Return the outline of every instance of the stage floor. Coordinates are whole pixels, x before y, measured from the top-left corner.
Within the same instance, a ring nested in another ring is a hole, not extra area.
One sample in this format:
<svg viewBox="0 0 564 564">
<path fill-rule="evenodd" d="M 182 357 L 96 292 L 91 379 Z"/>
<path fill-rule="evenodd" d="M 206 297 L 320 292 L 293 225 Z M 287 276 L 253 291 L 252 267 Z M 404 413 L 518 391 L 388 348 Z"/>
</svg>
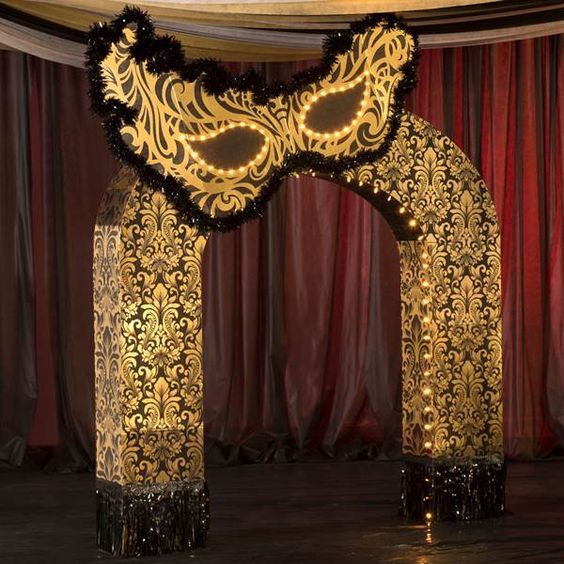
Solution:
<svg viewBox="0 0 564 564">
<path fill-rule="evenodd" d="M 212 524 L 207 547 L 196 552 L 144 558 L 141 562 L 169 564 L 192 562 L 205 564 L 386 562 L 422 564 L 518 562 L 564 562 L 564 461 L 531 463 L 510 463 L 508 471 L 507 507 L 511 513 L 503 518 L 465 524 L 440 524 L 432 527 L 430 542 L 426 541 L 426 527 L 405 524 L 398 518 L 400 465 L 394 462 L 317 463 L 277 465 L 248 465 L 208 469 L 211 498 Z M 0 473 L 0 563 L 5 564 L 92 564 L 107 560 L 95 550 L 94 479 L 90 474 L 51 474 L 15 471 Z M 122 562 L 140 562 L 136 559 L 127 559 Z"/>
</svg>

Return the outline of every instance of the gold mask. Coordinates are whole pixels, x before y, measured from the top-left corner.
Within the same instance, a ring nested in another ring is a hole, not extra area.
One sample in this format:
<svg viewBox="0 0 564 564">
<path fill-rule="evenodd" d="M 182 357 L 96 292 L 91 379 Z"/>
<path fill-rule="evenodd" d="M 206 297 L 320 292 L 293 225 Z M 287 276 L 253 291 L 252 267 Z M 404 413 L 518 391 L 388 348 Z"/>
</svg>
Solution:
<svg viewBox="0 0 564 564">
<path fill-rule="evenodd" d="M 371 162 L 385 151 L 396 126 L 400 94 L 411 85 L 417 41 L 402 26 L 382 18 L 369 18 L 349 31 L 332 35 L 321 66 L 293 78 L 287 86 L 266 85 L 253 76 L 227 76 L 223 69 L 208 61 L 185 64 L 179 45 L 173 39 L 156 37 L 148 22 L 132 11 L 129 18 L 126 11 L 112 35 L 93 40 L 90 53 L 95 107 L 106 119 L 112 142 L 127 161 L 143 168 L 150 183 L 164 188 L 186 214 L 186 219 L 205 229 L 231 228 L 260 212 L 261 206 L 289 173 L 303 171 L 340 174 L 364 162 Z"/>
</svg>

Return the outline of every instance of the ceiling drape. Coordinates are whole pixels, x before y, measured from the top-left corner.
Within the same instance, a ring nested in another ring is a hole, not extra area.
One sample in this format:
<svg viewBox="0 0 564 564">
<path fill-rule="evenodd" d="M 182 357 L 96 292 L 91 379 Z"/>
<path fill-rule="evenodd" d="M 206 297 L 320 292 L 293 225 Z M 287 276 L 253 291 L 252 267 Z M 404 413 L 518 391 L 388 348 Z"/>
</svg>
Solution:
<svg viewBox="0 0 564 564">
<path fill-rule="evenodd" d="M 247 1 L 212 1 L 187 0 L 180 2 L 165 0 L 132 3 L 150 12 L 159 32 L 172 34 L 180 40 L 189 58 L 211 57 L 226 61 L 284 61 L 313 59 L 320 57 L 323 38 L 328 31 L 343 29 L 352 21 L 360 19 L 367 13 L 393 12 L 402 17 L 419 36 L 422 48 L 466 46 L 524 39 L 564 33 L 564 3 L 552 0 L 522 0 L 518 2 L 472 0 L 440 0 L 358 1 L 340 0 L 295 2 Z M 93 23 L 109 20 L 123 8 L 123 3 L 111 0 L 90 0 L 36 1 L 8 0 L 0 3 L 0 45 L 53 61 L 80 67 L 84 62 L 85 33 Z"/>
</svg>

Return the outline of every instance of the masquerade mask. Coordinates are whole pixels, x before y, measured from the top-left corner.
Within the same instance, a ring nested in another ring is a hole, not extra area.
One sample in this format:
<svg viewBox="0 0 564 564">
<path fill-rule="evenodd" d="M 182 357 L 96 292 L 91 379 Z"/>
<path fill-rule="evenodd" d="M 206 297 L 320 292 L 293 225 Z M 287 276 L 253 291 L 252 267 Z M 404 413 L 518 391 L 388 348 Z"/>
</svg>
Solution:
<svg viewBox="0 0 564 564">
<path fill-rule="evenodd" d="M 92 30 L 89 57 L 94 108 L 104 117 L 111 143 L 118 155 L 141 171 L 144 180 L 154 187 L 164 189 L 184 214 L 186 220 L 204 230 L 234 228 L 244 220 L 259 215 L 262 206 L 284 177 L 293 172 L 342 173 L 363 163 L 372 162 L 386 150 L 393 135 L 400 109 L 400 95 L 412 86 L 416 45 L 414 37 L 395 21 L 372 17 L 344 32 L 329 36 L 321 66 L 294 77 L 288 84 L 268 86 L 255 74 L 231 76 L 213 61 L 185 62 L 180 46 L 174 39 L 156 36 L 149 20 L 138 10 L 126 10 L 114 24 Z"/>
</svg>

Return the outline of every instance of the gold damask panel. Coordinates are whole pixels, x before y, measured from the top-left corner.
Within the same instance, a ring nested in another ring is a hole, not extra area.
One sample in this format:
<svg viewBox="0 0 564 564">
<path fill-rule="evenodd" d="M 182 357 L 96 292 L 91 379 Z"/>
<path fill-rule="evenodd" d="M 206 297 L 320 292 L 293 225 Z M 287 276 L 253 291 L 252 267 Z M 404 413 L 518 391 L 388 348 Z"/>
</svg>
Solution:
<svg viewBox="0 0 564 564">
<path fill-rule="evenodd" d="M 485 185 L 469 160 L 455 144 L 422 119 L 406 112 L 390 151 L 376 163 L 359 167 L 345 179 L 344 185 L 356 185 L 359 194 L 369 199 L 374 192 L 382 192 L 399 201 L 414 219 L 422 233 L 419 241 L 400 241 L 403 357 L 403 449 L 406 454 L 440 457 L 463 457 L 503 456 L 501 391 L 502 383 L 500 235 L 493 203 Z"/>
<path fill-rule="evenodd" d="M 121 483 L 123 475 L 123 463 L 121 455 L 123 444 L 122 427 L 121 369 L 122 359 L 120 340 L 122 312 L 120 296 L 120 223 L 132 189 L 136 182 L 136 178 L 133 172 L 123 168 L 105 193 L 98 213 L 94 235 L 93 250 L 94 346 L 95 372 L 97 475 L 109 481 Z"/>
<path fill-rule="evenodd" d="M 97 423 L 97 477 L 122 484 L 188 480 L 203 477 L 202 364 L 201 308 L 201 258 L 206 238 L 178 221 L 178 213 L 162 193 L 150 191 L 142 185 L 130 171 L 124 170 L 112 184 L 100 209 L 94 237 L 94 289 Z"/>
</svg>

